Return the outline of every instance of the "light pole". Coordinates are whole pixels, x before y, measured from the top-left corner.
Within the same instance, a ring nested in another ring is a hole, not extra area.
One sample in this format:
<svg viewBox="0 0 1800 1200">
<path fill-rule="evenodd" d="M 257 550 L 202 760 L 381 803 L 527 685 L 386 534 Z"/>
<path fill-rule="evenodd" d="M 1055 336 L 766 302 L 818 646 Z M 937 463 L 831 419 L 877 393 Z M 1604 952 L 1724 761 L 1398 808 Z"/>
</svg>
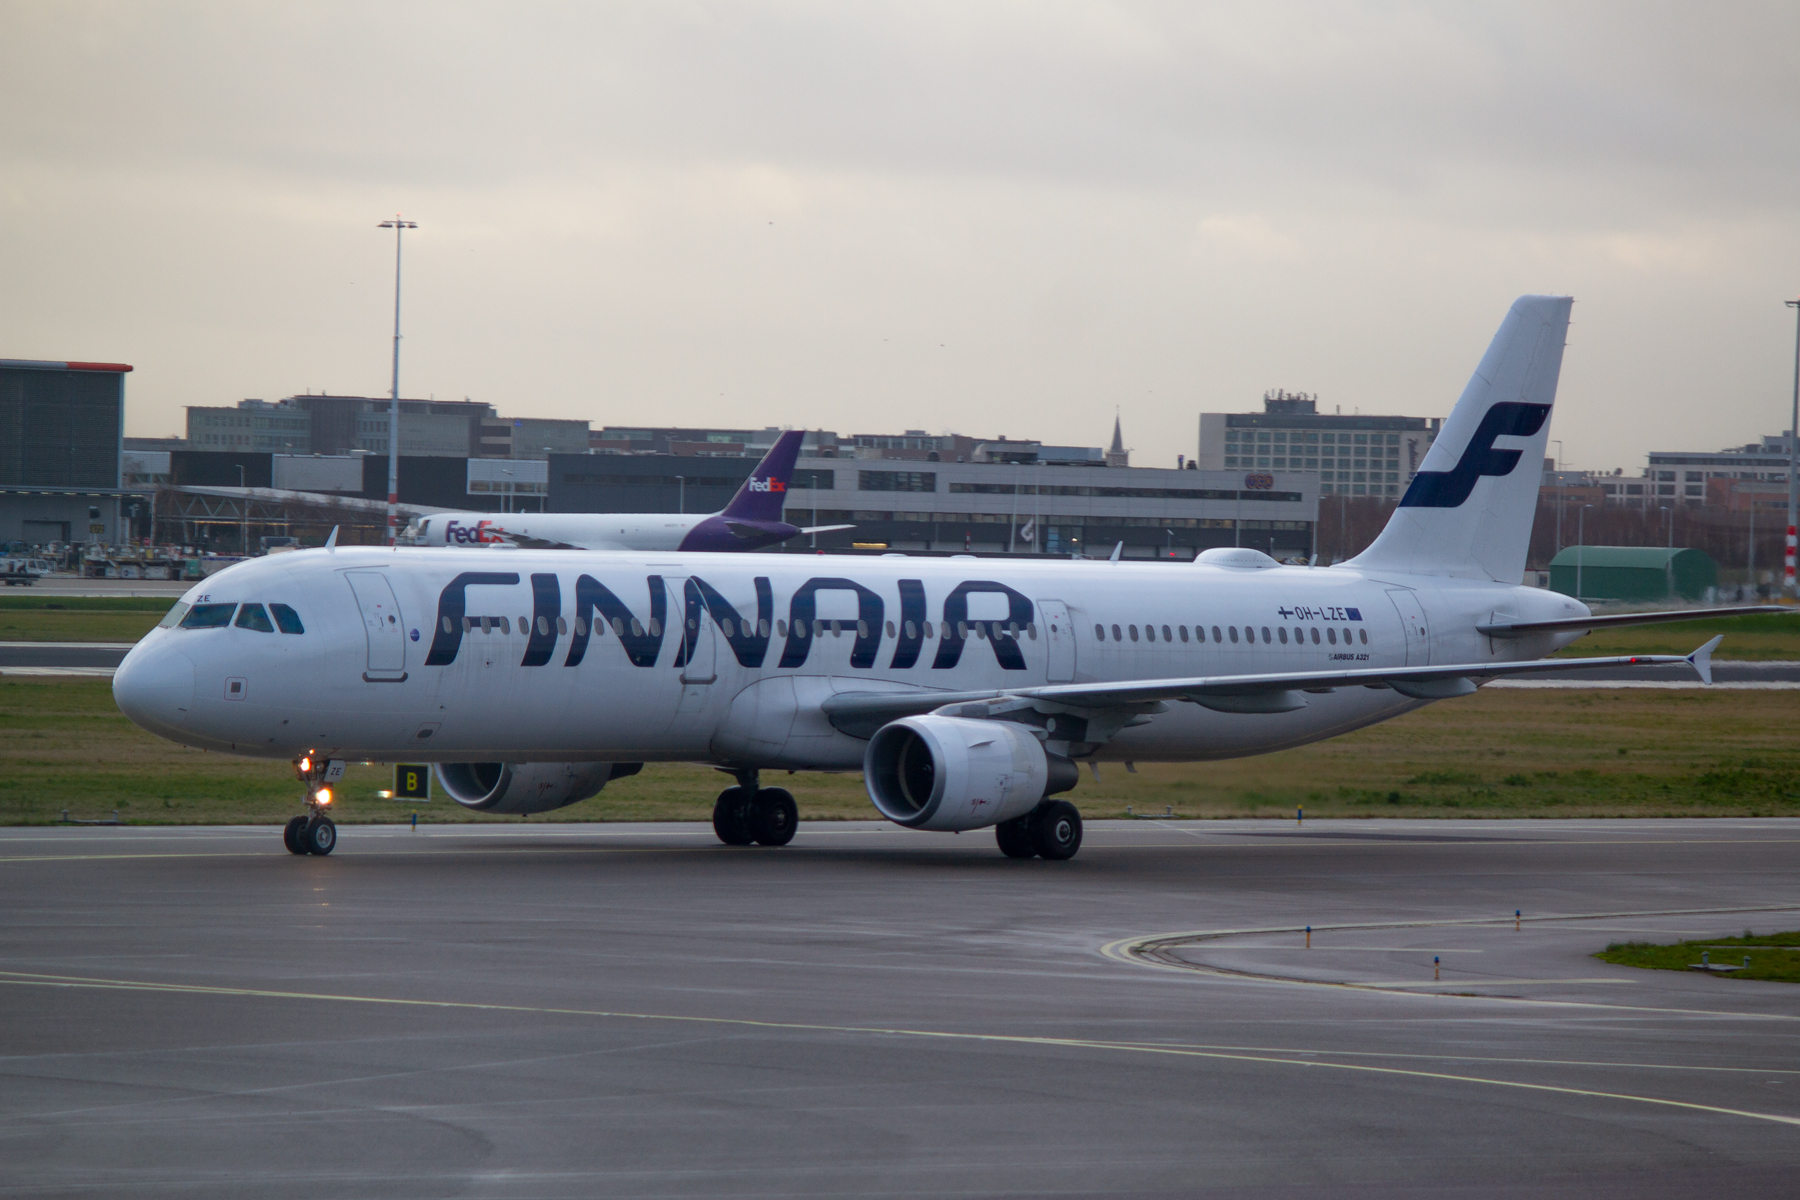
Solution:
<svg viewBox="0 0 1800 1200">
<path fill-rule="evenodd" d="M 1785 555 L 1784 580 L 1790 602 L 1800 603 L 1800 586 L 1796 580 L 1796 526 L 1800 516 L 1800 462 L 1800 300 L 1784 301 L 1787 306 L 1796 310 L 1796 354 L 1793 399 L 1788 435 L 1789 447 L 1788 482 L 1788 512 Z"/>
<path fill-rule="evenodd" d="M 240 488 L 247 493 L 240 496 L 240 541 L 241 551 L 247 558 L 249 554 L 247 539 L 247 513 L 248 505 L 247 486 L 245 480 L 245 468 L 239 463 L 236 468 L 240 476 Z"/>
<path fill-rule="evenodd" d="M 396 273 L 389 440 L 389 470 L 386 545 L 395 546 L 397 530 L 398 445 L 400 429 L 399 391 L 398 378 L 400 353 L 401 243 L 403 230 L 417 227 L 415 222 L 403 220 L 398 214 L 394 219 L 380 223 L 378 228 L 394 228 L 396 240 Z"/>
<path fill-rule="evenodd" d="M 1595 506 L 1591 504 L 1584 504 L 1578 513 L 1577 577 L 1575 598 L 1580 601 L 1582 597 L 1583 567 L 1585 545 L 1584 534 L 1584 527 L 1585 511 Z"/>
<path fill-rule="evenodd" d="M 1563 444 L 1560 439 L 1552 442 L 1558 447 L 1556 459 L 1555 483 L 1557 500 L 1557 518 L 1556 551 L 1560 552 L 1563 544 L 1562 535 L 1563 501 L 1562 481 L 1560 477 L 1563 457 Z"/>
<path fill-rule="evenodd" d="M 1755 505 L 1756 501 L 1755 482 L 1753 477 L 1750 489 L 1750 501 L 1747 571 L 1752 600 L 1756 597 L 1757 588 L 1755 577 Z"/>
<path fill-rule="evenodd" d="M 1013 507 L 1008 540 L 1007 553 L 1011 554 L 1015 551 L 1017 526 L 1019 486 L 1019 469 L 1022 464 L 1015 460 L 1014 465 L 1015 469 L 1013 483 Z"/>
</svg>

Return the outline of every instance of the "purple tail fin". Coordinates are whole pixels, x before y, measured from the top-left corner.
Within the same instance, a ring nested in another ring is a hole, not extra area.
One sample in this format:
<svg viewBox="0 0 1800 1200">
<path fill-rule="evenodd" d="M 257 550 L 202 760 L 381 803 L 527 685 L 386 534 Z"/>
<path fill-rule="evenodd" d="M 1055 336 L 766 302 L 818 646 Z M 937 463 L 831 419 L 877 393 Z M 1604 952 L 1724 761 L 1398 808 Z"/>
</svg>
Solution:
<svg viewBox="0 0 1800 1200">
<path fill-rule="evenodd" d="M 795 462 L 805 435 L 804 430 L 791 430 L 781 434 L 730 502 L 719 515 L 723 517 L 757 521 L 780 521 Z"/>
</svg>

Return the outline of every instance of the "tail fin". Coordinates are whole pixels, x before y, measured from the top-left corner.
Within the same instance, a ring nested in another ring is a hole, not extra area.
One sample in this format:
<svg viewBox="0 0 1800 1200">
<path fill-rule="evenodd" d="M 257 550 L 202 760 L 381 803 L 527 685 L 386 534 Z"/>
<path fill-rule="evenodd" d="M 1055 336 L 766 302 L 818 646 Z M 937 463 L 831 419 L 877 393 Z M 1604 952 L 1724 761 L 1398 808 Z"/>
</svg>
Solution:
<svg viewBox="0 0 1800 1200">
<path fill-rule="evenodd" d="M 719 516 L 741 520 L 780 521 L 795 462 L 805 435 L 803 429 L 783 432 Z"/>
<path fill-rule="evenodd" d="M 1350 564 L 1366 569 L 1521 582 L 1536 506 L 1543 458 L 1572 304 L 1570 297 L 1524 296 L 1516 300 L 1381 535 Z"/>
</svg>

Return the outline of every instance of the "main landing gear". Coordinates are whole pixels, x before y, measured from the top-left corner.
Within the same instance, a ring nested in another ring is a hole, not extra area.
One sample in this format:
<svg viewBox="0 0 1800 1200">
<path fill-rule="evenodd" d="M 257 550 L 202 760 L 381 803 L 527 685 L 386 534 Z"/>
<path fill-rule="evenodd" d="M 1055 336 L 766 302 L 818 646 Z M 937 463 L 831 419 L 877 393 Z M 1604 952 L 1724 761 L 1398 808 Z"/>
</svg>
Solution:
<svg viewBox="0 0 1800 1200">
<path fill-rule="evenodd" d="M 1009 858 L 1040 857 L 1047 860 L 1060 861 L 1072 858 L 1080 848 L 1083 830 L 1080 814 L 1073 804 L 1059 800 L 1046 800 L 1029 814 L 994 826 L 1000 850 Z"/>
<path fill-rule="evenodd" d="M 739 785 L 722 791 L 715 804 L 712 820 L 716 835 L 726 845 L 741 846 L 755 843 L 771 847 L 784 845 L 791 841 L 797 830 L 797 807 L 793 797 L 785 788 L 759 788 L 757 773 L 752 771 L 738 773 Z"/>
<path fill-rule="evenodd" d="M 289 852 L 296 855 L 329 855 L 336 845 L 336 827 L 327 814 L 333 799 L 333 790 L 324 782 L 334 764 L 303 756 L 294 763 L 297 778 L 307 786 L 306 804 L 309 814 L 293 817 L 285 826 L 283 835 L 284 843 Z M 337 763 L 337 776 L 342 774 L 342 765 Z"/>
</svg>

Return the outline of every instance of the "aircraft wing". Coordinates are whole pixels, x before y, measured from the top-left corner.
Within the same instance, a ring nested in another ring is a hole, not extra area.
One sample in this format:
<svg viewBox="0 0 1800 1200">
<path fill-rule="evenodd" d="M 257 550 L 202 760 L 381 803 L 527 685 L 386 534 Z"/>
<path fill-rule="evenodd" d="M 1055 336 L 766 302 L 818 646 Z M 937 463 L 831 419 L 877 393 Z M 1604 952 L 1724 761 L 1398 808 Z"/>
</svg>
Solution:
<svg viewBox="0 0 1800 1200">
<path fill-rule="evenodd" d="M 1477 631 L 1493 638 L 1514 638 L 1542 632 L 1588 630 L 1724 617 L 1792 613 L 1800 610 L 1776 605 L 1761 605 L 1632 613 L 1530 622 L 1508 622 L 1504 620 L 1477 626 Z"/>
<path fill-rule="evenodd" d="M 1156 705 L 1165 701 L 1189 701 L 1220 712 L 1265 714 L 1287 712 L 1307 706 L 1306 693 L 1324 693 L 1347 687 L 1387 688 L 1413 699 L 1435 700 L 1473 694 L 1481 681 L 1511 675 L 1545 672 L 1572 672 L 1606 667 L 1686 663 L 1694 668 L 1704 683 L 1711 684 L 1711 654 L 1723 637 L 1716 637 L 1688 656 L 1623 656 L 1507 662 L 1192 677 L 959 692 L 839 693 L 826 699 L 821 708 L 834 725 L 844 730 L 959 705 L 973 706 L 955 715 L 978 716 L 980 704 L 1045 703 L 1068 709 L 1114 709 Z"/>
<path fill-rule="evenodd" d="M 532 537 L 526 534 L 513 532 L 495 528 L 493 535 L 503 539 L 509 544 L 521 549 L 554 550 L 607 549 L 623 548 L 615 545 L 602 545 L 588 546 Z"/>
</svg>

